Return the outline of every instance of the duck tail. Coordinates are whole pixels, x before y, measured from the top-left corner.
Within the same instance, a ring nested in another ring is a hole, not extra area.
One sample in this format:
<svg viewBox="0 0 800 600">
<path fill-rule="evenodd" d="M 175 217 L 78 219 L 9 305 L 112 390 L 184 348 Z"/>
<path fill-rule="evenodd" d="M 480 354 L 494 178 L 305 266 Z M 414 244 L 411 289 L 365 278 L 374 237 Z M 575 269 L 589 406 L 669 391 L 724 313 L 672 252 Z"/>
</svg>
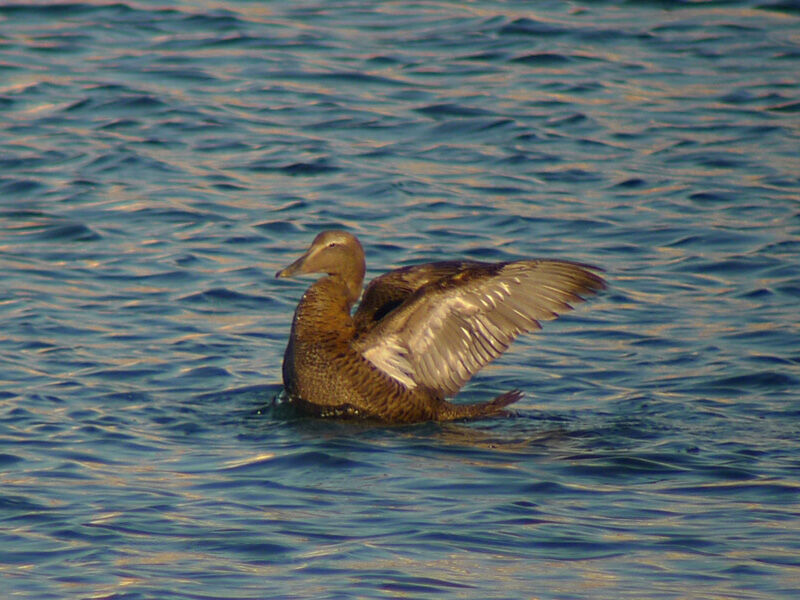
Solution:
<svg viewBox="0 0 800 600">
<path fill-rule="evenodd" d="M 458 404 L 446 403 L 440 414 L 439 420 L 472 419 L 496 415 L 502 413 L 505 407 L 516 402 L 522 398 L 524 394 L 519 390 L 515 389 L 500 395 L 488 402 L 473 404 Z"/>
</svg>

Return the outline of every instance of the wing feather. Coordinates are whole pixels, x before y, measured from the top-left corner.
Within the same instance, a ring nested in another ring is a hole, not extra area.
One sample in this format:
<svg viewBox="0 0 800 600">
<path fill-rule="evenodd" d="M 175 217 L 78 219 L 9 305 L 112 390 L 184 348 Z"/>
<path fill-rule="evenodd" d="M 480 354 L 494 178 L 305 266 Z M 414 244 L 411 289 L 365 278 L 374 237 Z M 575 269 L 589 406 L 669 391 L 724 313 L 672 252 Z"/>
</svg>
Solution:
<svg viewBox="0 0 800 600">
<path fill-rule="evenodd" d="M 540 321 L 553 319 L 606 286 L 603 281 L 588 265 L 556 260 L 531 260 L 491 265 L 484 263 L 461 263 L 462 268 L 419 287 L 356 342 L 357 350 L 378 369 L 410 388 L 422 386 L 446 396 L 452 396 L 481 368 L 501 355 L 519 334 L 541 329 Z"/>
</svg>

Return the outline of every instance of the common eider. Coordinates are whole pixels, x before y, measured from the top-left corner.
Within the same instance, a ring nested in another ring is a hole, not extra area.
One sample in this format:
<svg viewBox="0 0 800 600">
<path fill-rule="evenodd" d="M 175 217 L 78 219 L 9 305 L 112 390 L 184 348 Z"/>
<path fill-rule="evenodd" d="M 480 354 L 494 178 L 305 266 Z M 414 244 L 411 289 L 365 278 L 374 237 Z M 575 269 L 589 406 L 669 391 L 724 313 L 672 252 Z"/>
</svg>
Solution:
<svg viewBox="0 0 800 600">
<path fill-rule="evenodd" d="M 537 259 L 507 262 L 449 261 L 408 266 L 384 273 L 367 286 L 357 310 L 351 315 L 351 309 L 360 297 L 365 273 L 365 255 L 359 240 L 347 231 L 331 230 L 318 234 L 307 251 L 296 261 L 276 274 L 276 278 L 312 273 L 325 273 L 305 292 L 296 308 L 282 369 L 285 390 L 291 402 L 307 414 L 329 417 L 362 418 L 394 423 L 466 419 L 494 415 L 522 397 L 521 391 L 511 390 L 486 403 L 456 404 L 447 401 L 481 368 L 502 354 L 519 334 L 540 329 L 540 321 L 552 319 L 606 286 L 594 266 L 561 260 Z"/>
</svg>

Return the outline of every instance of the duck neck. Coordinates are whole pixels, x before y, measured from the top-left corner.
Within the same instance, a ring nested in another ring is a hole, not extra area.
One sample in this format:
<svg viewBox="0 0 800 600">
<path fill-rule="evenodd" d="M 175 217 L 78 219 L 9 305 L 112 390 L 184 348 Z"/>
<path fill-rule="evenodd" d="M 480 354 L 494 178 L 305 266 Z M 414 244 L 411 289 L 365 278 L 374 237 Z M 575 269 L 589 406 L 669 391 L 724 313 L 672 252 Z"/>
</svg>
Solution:
<svg viewBox="0 0 800 600">
<path fill-rule="evenodd" d="M 366 267 L 363 252 L 359 252 L 348 261 L 345 264 L 343 268 L 337 272 L 329 274 L 332 279 L 340 283 L 344 289 L 349 308 L 353 306 L 359 298 L 361 294 Z"/>
<path fill-rule="evenodd" d="M 350 293 L 344 281 L 339 276 L 326 276 L 313 283 L 303 296 L 295 313 L 295 326 L 302 322 L 309 334 L 313 333 L 315 337 L 322 331 L 335 330 L 340 330 L 344 323 L 350 322 L 353 303 L 350 299 Z"/>
<path fill-rule="evenodd" d="M 352 307 L 360 297 L 362 290 L 365 268 L 362 263 L 360 270 L 350 274 L 350 276 L 341 279 L 343 285 L 346 291 L 347 299 L 349 307 Z"/>
</svg>

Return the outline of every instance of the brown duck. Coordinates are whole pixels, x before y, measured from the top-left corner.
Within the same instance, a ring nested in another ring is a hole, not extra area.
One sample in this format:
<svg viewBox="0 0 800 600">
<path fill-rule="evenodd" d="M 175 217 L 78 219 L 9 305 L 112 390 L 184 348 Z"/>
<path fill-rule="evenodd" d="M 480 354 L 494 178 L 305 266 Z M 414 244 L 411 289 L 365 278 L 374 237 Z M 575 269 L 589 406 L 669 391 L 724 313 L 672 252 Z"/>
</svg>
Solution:
<svg viewBox="0 0 800 600">
<path fill-rule="evenodd" d="M 366 418 L 395 423 L 473 418 L 496 414 L 523 395 L 516 389 L 487 402 L 467 405 L 447 402 L 478 370 L 502 354 L 520 333 L 541 329 L 539 321 L 553 319 L 579 301 L 605 287 L 603 279 L 591 271 L 595 267 L 567 261 L 538 259 L 493 263 L 470 261 L 437 262 L 400 268 L 378 277 L 367 286 L 358 309 L 351 316 L 351 309 L 361 295 L 365 269 L 365 254 L 357 238 L 344 231 L 322 231 L 298 260 L 276 274 L 276 278 L 309 273 L 327 274 L 309 287 L 297 306 L 283 363 L 284 386 L 290 400 L 304 412 L 317 416 Z"/>
</svg>

